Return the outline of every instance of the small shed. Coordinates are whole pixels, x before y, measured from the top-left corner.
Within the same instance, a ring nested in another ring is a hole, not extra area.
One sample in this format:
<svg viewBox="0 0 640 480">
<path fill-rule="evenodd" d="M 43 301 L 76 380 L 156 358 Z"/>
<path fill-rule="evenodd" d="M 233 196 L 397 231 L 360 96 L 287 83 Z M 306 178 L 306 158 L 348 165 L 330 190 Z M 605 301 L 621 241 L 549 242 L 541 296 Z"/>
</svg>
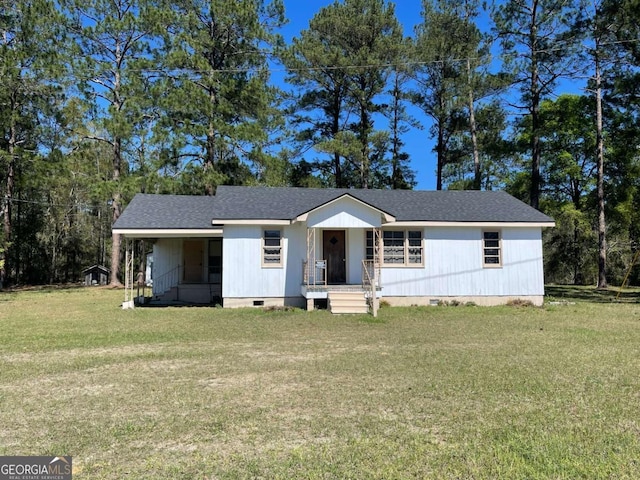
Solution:
<svg viewBox="0 0 640 480">
<path fill-rule="evenodd" d="M 83 270 L 84 279 L 84 283 L 86 286 L 99 285 L 107 285 L 109 281 L 110 270 L 102 265 L 94 265 Z"/>
</svg>

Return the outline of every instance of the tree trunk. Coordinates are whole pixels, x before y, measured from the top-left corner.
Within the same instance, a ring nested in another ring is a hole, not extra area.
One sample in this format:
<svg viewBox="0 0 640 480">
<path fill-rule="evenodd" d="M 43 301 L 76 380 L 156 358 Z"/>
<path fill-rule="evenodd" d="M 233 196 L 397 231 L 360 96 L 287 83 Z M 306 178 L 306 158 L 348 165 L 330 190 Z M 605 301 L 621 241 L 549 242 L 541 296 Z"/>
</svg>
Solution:
<svg viewBox="0 0 640 480">
<path fill-rule="evenodd" d="M 12 235 L 12 202 L 14 193 L 15 185 L 16 148 L 17 142 L 17 129 L 13 118 L 10 125 L 10 133 L 8 145 L 9 161 L 6 175 L 5 204 L 3 222 L 4 242 L 2 252 L 0 274 L 0 289 L 9 282 L 11 268 L 9 251 L 11 247 Z M 15 103 L 11 106 L 15 109 Z"/>
<path fill-rule="evenodd" d="M 474 98 L 472 80 L 470 59 L 467 59 L 467 77 L 469 94 L 468 95 L 469 121 L 470 133 L 472 142 L 474 166 L 474 173 L 473 190 L 481 190 L 481 177 L 480 162 L 477 138 L 477 134 L 475 118 Z"/>
<path fill-rule="evenodd" d="M 210 180 L 210 175 L 215 166 L 216 151 L 215 153 L 216 145 L 215 138 L 216 130 L 213 121 L 209 121 L 207 133 L 205 159 L 204 165 L 205 179 L 205 195 L 212 196 L 215 190 L 214 186 Z M 209 88 L 209 101 L 213 109 L 216 101 L 216 93 L 213 88 Z"/>
<path fill-rule="evenodd" d="M 333 100 L 333 115 L 331 129 L 332 138 L 335 139 L 336 135 L 340 132 L 340 112 L 341 104 L 338 92 L 334 91 Z M 340 154 L 336 152 L 333 155 L 333 163 L 335 186 L 337 188 L 345 188 L 342 172 Z"/>
<path fill-rule="evenodd" d="M 402 176 L 400 162 L 400 108 L 400 89 L 399 76 L 396 72 L 394 80 L 393 99 L 393 113 L 391 129 L 392 131 L 392 156 L 391 160 L 392 164 L 391 187 L 393 189 L 398 189 L 402 188 L 403 179 Z"/>
<path fill-rule="evenodd" d="M 442 189 L 443 163 L 444 165 L 444 130 L 440 122 L 438 125 L 438 138 L 436 147 L 437 155 L 437 177 L 436 188 L 438 191 Z"/>
<path fill-rule="evenodd" d="M 540 100 L 539 77 L 537 57 L 537 22 L 536 18 L 538 2 L 534 2 L 532 9 L 530 36 L 531 54 L 531 75 L 530 92 L 531 100 L 530 109 L 532 122 L 531 143 L 531 174 L 530 197 L 530 205 L 534 208 L 539 209 L 540 183 L 540 161 L 541 157 L 539 131 L 539 108 Z"/>
<path fill-rule="evenodd" d="M 113 168 L 112 178 L 114 186 L 114 191 L 112 199 L 112 224 L 116 222 L 120 215 L 122 207 L 121 205 L 120 180 L 122 165 L 122 140 L 117 133 L 114 137 L 112 146 L 113 150 L 112 164 Z M 110 285 L 114 287 L 119 287 L 123 285 L 119 280 L 121 257 L 121 235 L 112 233 L 111 270 L 111 276 Z M 118 113 L 122 110 L 124 102 L 121 98 L 121 74 L 120 70 L 122 63 L 122 55 L 120 43 L 116 43 L 116 66 L 114 76 L 113 99 L 113 105 Z"/>
<path fill-rule="evenodd" d="M 366 189 L 370 188 L 369 181 L 370 172 L 369 157 L 368 130 L 369 132 L 369 115 L 365 105 L 361 105 L 361 114 L 360 112 L 361 120 L 360 134 L 361 148 L 361 188 Z"/>
<path fill-rule="evenodd" d="M 115 189 L 112 200 L 112 223 L 115 223 L 121 214 L 121 195 L 119 189 L 119 181 L 121 170 L 121 140 L 117 137 L 114 143 L 114 153 L 113 178 Z M 110 285 L 116 287 L 123 286 L 119 280 L 121 257 L 121 235 L 117 234 L 112 234 L 111 269 L 111 276 Z"/>
<path fill-rule="evenodd" d="M 598 53 L 599 43 L 596 38 L 595 66 L 596 101 L 597 165 L 597 188 L 598 210 L 598 250 L 599 254 L 598 263 L 598 283 L 597 288 L 602 289 L 607 288 L 606 267 L 607 248 L 606 237 L 605 203 L 604 180 L 604 148 L 603 129 L 602 106 L 601 77 L 599 58 Z"/>
</svg>

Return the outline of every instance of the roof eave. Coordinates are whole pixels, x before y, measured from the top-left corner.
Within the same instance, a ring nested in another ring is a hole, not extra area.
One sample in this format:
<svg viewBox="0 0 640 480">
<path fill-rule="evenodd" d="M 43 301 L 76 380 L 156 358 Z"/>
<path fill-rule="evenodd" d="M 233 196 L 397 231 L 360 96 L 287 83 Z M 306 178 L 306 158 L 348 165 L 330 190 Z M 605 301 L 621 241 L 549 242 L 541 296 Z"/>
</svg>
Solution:
<svg viewBox="0 0 640 480">
<path fill-rule="evenodd" d="M 212 225 L 282 225 L 284 226 L 293 224 L 291 220 L 281 219 L 212 219 Z"/>
<path fill-rule="evenodd" d="M 200 228 L 196 229 L 192 228 L 113 228 L 112 233 L 116 235 L 122 235 L 128 238 L 172 238 L 195 237 L 211 237 L 222 236 L 223 232 L 223 228 Z"/>
<path fill-rule="evenodd" d="M 544 228 L 555 227 L 555 222 L 553 221 L 536 222 L 514 221 L 406 221 L 397 221 L 392 226 L 405 227 L 417 226 L 422 227 L 481 227 L 485 228 L 490 227 L 517 228 Z"/>
</svg>

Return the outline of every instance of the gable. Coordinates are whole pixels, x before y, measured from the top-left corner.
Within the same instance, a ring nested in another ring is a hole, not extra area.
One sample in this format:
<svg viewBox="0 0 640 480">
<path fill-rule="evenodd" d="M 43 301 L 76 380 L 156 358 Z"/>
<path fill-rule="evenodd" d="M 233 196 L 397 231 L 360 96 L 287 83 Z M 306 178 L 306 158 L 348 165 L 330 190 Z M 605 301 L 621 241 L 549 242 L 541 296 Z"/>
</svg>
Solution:
<svg viewBox="0 0 640 480">
<path fill-rule="evenodd" d="M 314 228 L 367 228 L 378 227 L 382 226 L 384 213 L 377 209 L 347 195 L 343 196 L 328 203 L 320 206 L 311 211 L 299 216 L 297 220 L 306 220 L 307 226 Z"/>
</svg>

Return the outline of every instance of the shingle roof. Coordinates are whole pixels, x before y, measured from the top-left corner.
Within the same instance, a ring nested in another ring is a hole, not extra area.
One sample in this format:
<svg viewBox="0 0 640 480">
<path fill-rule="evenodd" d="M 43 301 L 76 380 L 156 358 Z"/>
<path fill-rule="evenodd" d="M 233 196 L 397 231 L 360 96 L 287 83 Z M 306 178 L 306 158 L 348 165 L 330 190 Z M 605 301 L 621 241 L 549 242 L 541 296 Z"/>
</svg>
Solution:
<svg viewBox="0 0 640 480">
<path fill-rule="evenodd" d="M 421 191 L 397 190 L 331 189 L 293 188 L 287 187 L 232 187 L 220 186 L 217 192 L 213 218 L 220 220 L 243 219 L 277 219 L 290 220 L 319 206 L 347 194 L 394 216 L 397 221 L 505 222 L 552 222 L 552 219 L 506 193 L 499 191 Z"/>
<path fill-rule="evenodd" d="M 212 228 L 211 221 L 215 213 L 214 203 L 215 197 L 207 196 L 137 194 L 122 213 L 113 226 L 114 229 L 203 229 Z"/>
<path fill-rule="evenodd" d="M 551 218 L 504 192 L 495 191 L 418 191 L 396 190 L 325 189 L 278 187 L 241 187 L 219 186 L 215 197 L 138 194 L 113 226 L 119 229 L 186 229 L 211 228 L 211 223 L 223 223 L 228 220 L 293 220 L 298 216 L 346 194 L 392 215 L 399 221 L 470 222 L 510 222 L 541 223 L 554 222 Z"/>
</svg>

